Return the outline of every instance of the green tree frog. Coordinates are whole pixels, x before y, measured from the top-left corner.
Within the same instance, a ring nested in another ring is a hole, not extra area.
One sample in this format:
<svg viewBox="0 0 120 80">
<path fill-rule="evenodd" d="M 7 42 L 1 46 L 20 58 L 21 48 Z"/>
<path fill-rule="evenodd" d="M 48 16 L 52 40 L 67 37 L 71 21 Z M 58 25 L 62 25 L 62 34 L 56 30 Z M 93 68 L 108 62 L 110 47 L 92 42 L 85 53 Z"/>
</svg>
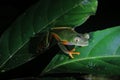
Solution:
<svg viewBox="0 0 120 80">
<path fill-rule="evenodd" d="M 78 33 L 73 29 L 75 28 L 65 27 L 54 27 L 56 28 L 51 28 L 49 36 L 51 36 L 55 39 L 56 39 L 57 42 L 60 48 L 63 52 L 67 54 L 72 58 L 74 58 L 73 55 L 74 54 L 80 54 L 80 52 L 76 52 L 75 49 L 76 46 L 82 46 L 80 47 L 87 46 L 88 46 L 89 42 L 88 40 L 89 38 L 89 34 L 88 33 L 82 34 Z M 70 50 L 65 46 L 74 46 L 74 48 Z M 49 41 L 48 42 L 49 44 Z"/>
</svg>

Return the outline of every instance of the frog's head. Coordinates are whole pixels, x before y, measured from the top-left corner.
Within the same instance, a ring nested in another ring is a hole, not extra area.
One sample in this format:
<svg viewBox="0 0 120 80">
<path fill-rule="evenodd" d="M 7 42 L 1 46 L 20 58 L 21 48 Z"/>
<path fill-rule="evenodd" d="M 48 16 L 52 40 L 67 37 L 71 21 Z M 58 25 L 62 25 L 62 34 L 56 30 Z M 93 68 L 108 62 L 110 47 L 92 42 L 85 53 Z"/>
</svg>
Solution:
<svg viewBox="0 0 120 80">
<path fill-rule="evenodd" d="M 83 34 L 79 34 L 74 37 L 72 41 L 72 45 L 73 44 L 77 46 L 88 46 L 89 42 L 88 40 L 89 38 L 89 34 L 87 33 Z"/>
</svg>

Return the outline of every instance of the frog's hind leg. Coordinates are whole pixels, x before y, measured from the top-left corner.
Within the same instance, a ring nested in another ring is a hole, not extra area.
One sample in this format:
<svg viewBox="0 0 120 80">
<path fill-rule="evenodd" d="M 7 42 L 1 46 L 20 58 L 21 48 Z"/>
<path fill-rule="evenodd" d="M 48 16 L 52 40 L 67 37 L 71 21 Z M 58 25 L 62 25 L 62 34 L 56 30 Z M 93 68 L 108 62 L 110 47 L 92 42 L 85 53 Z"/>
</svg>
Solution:
<svg viewBox="0 0 120 80">
<path fill-rule="evenodd" d="M 50 46 L 51 38 L 49 30 L 46 34 L 45 41 L 46 48 L 48 48 Z"/>
<path fill-rule="evenodd" d="M 39 42 L 35 42 L 36 44 L 36 53 L 42 53 L 47 49 L 48 49 L 50 44 L 49 37 L 49 32 L 47 32 L 49 31 L 38 34 L 38 38 L 37 36 L 38 40 L 37 41 Z"/>
</svg>

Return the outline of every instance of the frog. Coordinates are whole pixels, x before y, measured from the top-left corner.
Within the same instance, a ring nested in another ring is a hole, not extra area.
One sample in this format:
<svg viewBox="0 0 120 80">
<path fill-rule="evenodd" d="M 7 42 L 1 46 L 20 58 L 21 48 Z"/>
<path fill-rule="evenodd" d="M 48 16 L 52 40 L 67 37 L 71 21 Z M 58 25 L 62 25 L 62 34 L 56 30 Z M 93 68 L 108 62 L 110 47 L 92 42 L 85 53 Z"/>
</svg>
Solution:
<svg viewBox="0 0 120 80">
<path fill-rule="evenodd" d="M 68 54 L 70 58 L 74 58 L 73 55 L 74 54 L 75 54 L 79 55 L 80 53 L 81 52 L 76 52 L 75 48 L 78 46 L 82 47 L 90 45 L 89 44 L 89 39 L 90 37 L 88 33 L 79 33 L 75 31 L 75 28 L 67 27 L 53 27 L 55 28 L 51 28 L 50 32 L 50 36 L 51 36 L 56 40 L 59 47 L 64 53 Z M 75 46 L 70 50 L 65 46 Z"/>
</svg>

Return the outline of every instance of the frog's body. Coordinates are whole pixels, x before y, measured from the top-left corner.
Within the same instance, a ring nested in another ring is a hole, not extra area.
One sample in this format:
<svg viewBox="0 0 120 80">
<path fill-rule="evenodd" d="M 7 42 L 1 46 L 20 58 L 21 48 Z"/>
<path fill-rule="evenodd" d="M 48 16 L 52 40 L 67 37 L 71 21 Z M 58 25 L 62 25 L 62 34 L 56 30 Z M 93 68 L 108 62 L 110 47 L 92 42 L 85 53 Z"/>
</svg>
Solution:
<svg viewBox="0 0 120 80">
<path fill-rule="evenodd" d="M 56 28 L 52 28 L 50 32 L 50 36 L 51 36 L 57 40 L 59 46 L 63 52 L 69 54 L 70 57 L 73 58 L 72 54 L 80 54 L 80 52 L 75 52 L 75 47 L 78 46 L 88 46 L 88 42 L 89 36 L 88 34 L 80 34 L 73 30 L 75 29 L 68 27 L 54 27 Z M 66 46 L 66 45 L 69 46 L 70 45 L 74 45 L 74 48 L 72 50 L 68 50 Z"/>
</svg>

